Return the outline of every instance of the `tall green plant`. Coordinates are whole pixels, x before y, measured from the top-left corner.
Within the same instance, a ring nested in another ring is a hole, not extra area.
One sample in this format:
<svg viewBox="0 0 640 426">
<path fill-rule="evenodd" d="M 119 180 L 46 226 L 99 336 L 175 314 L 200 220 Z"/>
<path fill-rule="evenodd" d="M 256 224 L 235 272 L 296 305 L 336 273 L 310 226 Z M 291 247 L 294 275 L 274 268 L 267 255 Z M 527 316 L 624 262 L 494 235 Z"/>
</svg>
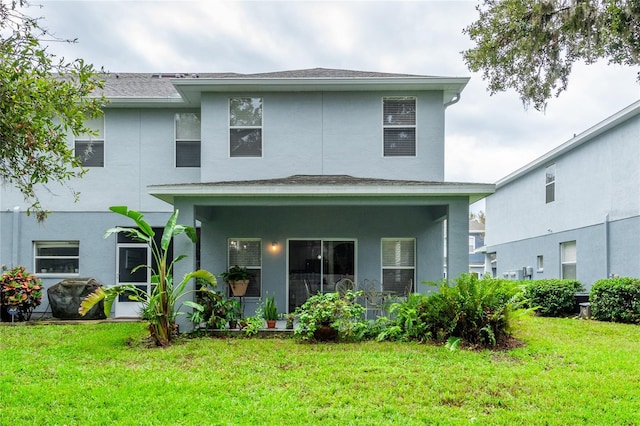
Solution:
<svg viewBox="0 0 640 426">
<path fill-rule="evenodd" d="M 106 231 L 104 238 L 122 232 L 137 241 L 147 243 L 151 250 L 156 269 L 148 265 L 138 265 L 132 272 L 142 268 L 151 268 L 151 278 L 152 290 L 147 292 L 129 284 L 113 286 L 106 289 L 100 288 L 85 298 L 81 304 L 79 311 L 81 315 L 85 315 L 91 308 L 101 300 L 105 301 L 104 305 L 105 315 L 109 316 L 114 299 L 122 294 L 127 294 L 130 300 L 142 303 L 142 317 L 149 322 L 149 329 L 152 337 L 158 346 L 168 346 L 174 336 L 176 315 L 185 314 L 176 307 L 177 301 L 196 290 L 185 291 L 186 284 L 192 279 L 201 279 L 215 287 L 217 279 L 208 271 L 200 270 L 186 274 L 179 284 L 174 285 L 172 273 L 175 263 L 187 257 L 186 255 L 181 255 L 169 262 L 169 246 L 174 237 L 184 233 L 194 244 L 197 239 L 195 227 L 177 224 L 178 210 L 173 213 L 165 225 L 159 246 L 156 241 L 153 229 L 143 218 L 144 214 L 129 209 L 125 206 L 111 206 L 110 210 L 129 218 L 135 222 L 137 228 L 115 227 Z M 190 301 L 183 301 L 184 305 L 201 308 L 197 303 Z"/>
<path fill-rule="evenodd" d="M 421 330 L 424 334 L 424 340 L 432 339 L 443 343 L 452 337 L 458 337 L 468 344 L 492 347 L 500 343 L 510 334 L 511 318 L 514 312 L 519 309 L 522 303 L 521 292 L 517 282 L 490 278 L 478 279 L 474 274 L 462 274 L 452 286 L 446 283 L 440 284 L 439 292 L 431 295 L 422 300 L 418 309 L 419 320 L 426 325 Z"/>
</svg>

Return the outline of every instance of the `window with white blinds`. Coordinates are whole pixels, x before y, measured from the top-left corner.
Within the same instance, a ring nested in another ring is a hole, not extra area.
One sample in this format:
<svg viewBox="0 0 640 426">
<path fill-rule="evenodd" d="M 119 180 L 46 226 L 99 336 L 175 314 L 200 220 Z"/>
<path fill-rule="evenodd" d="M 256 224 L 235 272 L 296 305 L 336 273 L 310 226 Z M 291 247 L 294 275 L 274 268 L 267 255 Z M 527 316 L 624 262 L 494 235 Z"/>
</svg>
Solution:
<svg viewBox="0 0 640 426">
<path fill-rule="evenodd" d="M 83 167 L 104 167 L 104 117 L 102 116 L 97 118 L 87 119 L 84 124 L 87 128 L 91 129 L 94 134 L 87 133 L 76 135 L 74 142 L 74 150 L 75 154 L 80 160 Z"/>
<path fill-rule="evenodd" d="M 574 280 L 577 279 L 577 250 L 576 241 L 570 241 L 568 242 L 561 243 L 561 269 L 562 279 L 570 279 Z"/>
<path fill-rule="evenodd" d="M 414 291 L 415 273 L 415 266 L 416 262 L 415 255 L 415 239 L 411 238 L 400 239 L 388 238 L 383 238 L 381 242 L 382 260 L 382 279 L 383 291 L 391 291 L 399 295 L 406 295 Z"/>
<path fill-rule="evenodd" d="M 176 157 L 175 161 L 176 167 L 201 167 L 201 126 L 200 115 L 195 113 L 179 113 L 175 115 L 175 151 Z"/>
<path fill-rule="evenodd" d="M 262 122 L 263 102 L 262 98 L 231 98 L 229 106 L 230 155 L 232 157 L 262 157 Z"/>
<path fill-rule="evenodd" d="M 252 275 L 245 297 L 261 297 L 261 283 L 262 251 L 261 253 L 262 244 L 261 239 L 228 239 L 228 267 L 238 266 L 246 268 Z"/>
<path fill-rule="evenodd" d="M 390 97 L 388 98 L 383 98 L 383 144 L 384 156 L 416 156 L 416 97 Z"/>
</svg>

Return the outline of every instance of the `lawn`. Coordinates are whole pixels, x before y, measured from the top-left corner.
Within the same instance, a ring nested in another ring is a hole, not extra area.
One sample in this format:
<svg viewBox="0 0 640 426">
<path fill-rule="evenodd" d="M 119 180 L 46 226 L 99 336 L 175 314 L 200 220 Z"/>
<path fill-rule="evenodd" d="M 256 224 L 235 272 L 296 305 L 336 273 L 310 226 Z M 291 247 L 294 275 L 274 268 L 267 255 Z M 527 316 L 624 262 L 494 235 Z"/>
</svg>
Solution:
<svg viewBox="0 0 640 426">
<path fill-rule="evenodd" d="M 636 326 L 570 319 L 533 318 L 521 319 L 514 334 L 526 345 L 506 352 L 449 351 L 446 347 L 412 343 L 303 344 L 287 339 L 185 339 L 166 349 L 147 349 L 139 342 L 146 332 L 142 323 L 22 326 L 0 326 L 0 424 L 5 425 L 188 425 L 239 424 L 274 425 L 491 424 L 564 425 L 591 424 L 640 425 L 640 328 Z"/>
</svg>

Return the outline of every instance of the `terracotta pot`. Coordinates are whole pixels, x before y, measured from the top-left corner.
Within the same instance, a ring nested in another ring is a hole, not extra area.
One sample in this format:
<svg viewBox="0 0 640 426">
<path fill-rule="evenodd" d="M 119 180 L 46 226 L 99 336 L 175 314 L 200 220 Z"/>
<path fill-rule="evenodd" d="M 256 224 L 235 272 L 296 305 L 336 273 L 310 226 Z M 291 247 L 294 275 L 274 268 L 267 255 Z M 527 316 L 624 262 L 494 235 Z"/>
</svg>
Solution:
<svg viewBox="0 0 640 426">
<path fill-rule="evenodd" d="M 240 296 L 244 296 L 246 293 L 247 288 L 249 284 L 250 280 L 241 280 L 237 281 L 229 281 L 228 283 L 231 289 L 233 296 L 240 297 Z"/>
<path fill-rule="evenodd" d="M 267 328 L 272 329 L 276 328 L 276 320 L 266 320 L 267 326 Z"/>
</svg>

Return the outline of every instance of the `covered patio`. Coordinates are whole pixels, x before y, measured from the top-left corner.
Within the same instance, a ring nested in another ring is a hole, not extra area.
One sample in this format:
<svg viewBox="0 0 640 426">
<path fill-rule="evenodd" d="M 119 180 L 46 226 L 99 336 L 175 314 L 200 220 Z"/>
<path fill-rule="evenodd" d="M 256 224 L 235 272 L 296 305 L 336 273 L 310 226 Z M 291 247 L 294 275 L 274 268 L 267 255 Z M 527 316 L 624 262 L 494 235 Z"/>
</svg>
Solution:
<svg viewBox="0 0 640 426">
<path fill-rule="evenodd" d="M 490 184 L 432 182 L 359 178 L 343 175 L 297 175 L 285 178 L 247 181 L 238 181 L 150 186 L 149 193 L 171 204 L 180 211 L 179 220 L 185 224 L 198 225 L 201 229 L 200 267 L 217 275 L 236 264 L 246 267 L 254 274 L 245 300 L 247 313 L 251 313 L 262 296 L 275 296 L 280 312 L 290 312 L 305 301 L 309 293 L 334 291 L 336 282 L 346 277 L 358 283 L 368 280 L 381 282 L 381 290 L 400 292 L 410 282 L 414 283 L 413 291 L 425 291 L 418 283 L 425 281 L 440 281 L 444 275 L 445 237 L 446 233 L 447 276 L 452 277 L 468 271 L 468 205 L 492 192 L 494 187 Z M 184 261 L 177 265 L 177 276 L 195 268 L 195 247 L 176 247 L 177 253 L 188 253 L 193 262 Z"/>
</svg>

